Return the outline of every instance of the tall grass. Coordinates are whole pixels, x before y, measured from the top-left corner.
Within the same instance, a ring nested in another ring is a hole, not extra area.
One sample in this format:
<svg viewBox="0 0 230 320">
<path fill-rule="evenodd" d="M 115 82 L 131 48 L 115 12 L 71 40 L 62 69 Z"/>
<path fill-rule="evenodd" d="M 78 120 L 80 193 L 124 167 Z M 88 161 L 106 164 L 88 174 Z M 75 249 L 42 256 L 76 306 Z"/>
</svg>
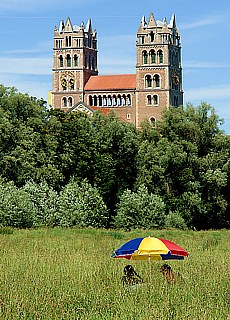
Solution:
<svg viewBox="0 0 230 320">
<path fill-rule="evenodd" d="M 18 320 L 27 319 L 91 319 L 95 320 L 132 319 L 181 319 L 209 319 L 226 320 L 230 317 L 229 304 L 229 240 L 230 230 L 199 232 L 166 230 L 122 232 L 88 229 L 39 229 L 37 230 L 15 230 L 11 232 L 0 232 L 0 319 Z M 180 281 L 173 285 L 168 285 L 159 271 L 160 262 L 153 262 L 149 264 L 143 261 L 131 261 L 137 271 L 144 279 L 145 283 L 141 289 L 127 291 L 122 288 L 121 281 L 124 265 L 131 263 L 126 260 L 110 258 L 111 253 L 126 241 L 135 237 L 148 235 L 162 237 L 174 241 L 189 251 L 190 255 L 186 260 L 169 262 L 173 269 L 183 275 L 184 281 Z"/>
</svg>

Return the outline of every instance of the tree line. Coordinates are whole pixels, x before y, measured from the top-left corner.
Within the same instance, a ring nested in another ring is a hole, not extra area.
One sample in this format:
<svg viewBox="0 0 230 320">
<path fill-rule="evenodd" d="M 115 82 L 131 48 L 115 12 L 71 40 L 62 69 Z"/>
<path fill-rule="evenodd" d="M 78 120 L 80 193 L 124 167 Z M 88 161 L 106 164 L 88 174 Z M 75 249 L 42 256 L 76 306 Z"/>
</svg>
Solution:
<svg viewBox="0 0 230 320">
<path fill-rule="evenodd" d="M 166 108 L 161 119 L 154 128 L 147 122 L 142 123 L 141 129 L 120 120 L 112 111 L 107 117 L 96 111 L 91 117 L 81 113 L 65 113 L 61 110 L 47 110 L 45 101 L 19 92 L 14 88 L 10 88 L 0 85 L 0 226 L 26 227 L 47 226 L 83 226 L 124 228 L 128 229 L 137 228 L 171 227 L 204 229 L 217 228 L 229 228 L 230 159 L 230 136 L 225 134 L 220 128 L 222 122 L 212 106 L 203 102 L 197 108 L 188 103 L 186 107 Z"/>
</svg>

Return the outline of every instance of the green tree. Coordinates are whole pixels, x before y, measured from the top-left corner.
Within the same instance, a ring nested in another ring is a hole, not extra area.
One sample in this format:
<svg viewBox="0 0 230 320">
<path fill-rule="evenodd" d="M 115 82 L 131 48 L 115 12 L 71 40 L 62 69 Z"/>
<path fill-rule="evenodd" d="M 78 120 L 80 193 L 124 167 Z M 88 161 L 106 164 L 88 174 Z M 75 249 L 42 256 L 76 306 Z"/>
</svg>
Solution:
<svg viewBox="0 0 230 320">
<path fill-rule="evenodd" d="M 114 224 L 116 228 L 132 229 L 139 228 L 144 228 L 149 229 L 164 226 L 165 212 L 165 205 L 161 197 L 148 192 L 148 188 L 143 185 L 141 185 L 136 192 L 132 192 L 128 189 L 120 196 L 120 200 L 117 207 L 117 213 Z"/>
</svg>

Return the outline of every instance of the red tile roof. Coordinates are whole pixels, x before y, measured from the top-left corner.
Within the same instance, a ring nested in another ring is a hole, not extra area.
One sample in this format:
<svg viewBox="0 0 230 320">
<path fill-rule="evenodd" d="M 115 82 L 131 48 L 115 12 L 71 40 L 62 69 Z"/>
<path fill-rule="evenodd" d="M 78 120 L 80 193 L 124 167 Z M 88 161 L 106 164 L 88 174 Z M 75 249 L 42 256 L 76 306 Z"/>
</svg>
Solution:
<svg viewBox="0 0 230 320">
<path fill-rule="evenodd" d="M 122 75 L 113 75 L 95 76 L 91 76 L 87 83 L 86 82 L 85 89 L 87 91 L 97 91 L 114 90 L 131 89 L 135 89 L 136 87 L 136 75 L 134 74 L 124 74 Z"/>
</svg>

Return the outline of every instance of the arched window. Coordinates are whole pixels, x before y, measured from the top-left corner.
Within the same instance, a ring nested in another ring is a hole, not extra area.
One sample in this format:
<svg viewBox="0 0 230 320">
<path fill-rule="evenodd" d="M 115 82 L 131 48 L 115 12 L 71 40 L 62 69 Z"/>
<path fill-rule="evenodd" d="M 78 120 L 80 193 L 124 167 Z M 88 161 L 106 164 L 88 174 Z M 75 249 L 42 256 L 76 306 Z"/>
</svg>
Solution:
<svg viewBox="0 0 230 320">
<path fill-rule="evenodd" d="M 127 105 L 130 106 L 131 104 L 131 97 L 129 93 L 127 96 Z"/>
<path fill-rule="evenodd" d="M 87 56 L 85 56 L 85 68 L 87 68 Z"/>
<path fill-rule="evenodd" d="M 91 69 L 91 57 L 90 55 L 88 59 L 89 69 Z"/>
<path fill-rule="evenodd" d="M 159 88 L 160 86 L 160 77 L 157 73 L 156 76 L 155 74 L 153 78 L 154 82 L 154 86 L 155 88 Z"/>
<path fill-rule="evenodd" d="M 62 101 L 62 105 L 63 107 L 67 107 L 67 98 L 65 97 L 63 97 Z"/>
<path fill-rule="evenodd" d="M 147 98 L 147 105 L 151 105 L 152 103 L 152 99 L 151 95 L 148 95 Z"/>
<path fill-rule="evenodd" d="M 122 102 L 121 100 L 121 96 L 119 95 L 118 94 L 117 105 L 120 106 L 121 106 Z"/>
<path fill-rule="evenodd" d="M 112 106 L 112 100 L 111 96 L 108 96 L 108 106 Z"/>
<path fill-rule="evenodd" d="M 150 117 L 149 120 L 150 123 L 152 127 L 155 127 L 156 125 L 156 119 L 154 117 Z"/>
<path fill-rule="evenodd" d="M 145 78 L 145 87 L 147 88 L 151 88 L 152 86 L 152 79 L 151 75 L 146 75 Z"/>
<path fill-rule="evenodd" d="M 76 55 L 74 55 L 74 67 L 77 67 L 78 65 L 78 56 Z"/>
<path fill-rule="evenodd" d="M 104 94 L 103 99 L 103 106 L 107 106 L 107 98 Z"/>
<path fill-rule="evenodd" d="M 64 63 L 63 65 L 63 56 L 61 54 L 59 58 L 60 63 L 60 67 L 63 67 Z"/>
<path fill-rule="evenodd" d="M 153 97 L 153 103 L 154 105 L 158 105 L 158 97 L 159 96 L 155 95 Z"/>
<path fill-rule="evenodd" d="M 97 106 L 97 97 L 98 96 L 94 95 L 93 100 L 93 105 L 96 106 Z"/>
<path fill-rule="evenodd" d="M 122 106 L 125 106 L 126 104 L 126 96 L 124 94 L 122 97 Z"/>
<path fill-rule="evenodd" d="M 93 106 L 93 99 L 91 95 L 89 97 L 89 105 L 92 106 Z"/>
<path fill-rule="evenodd" d="M 152 50 L 150 51 L 151 63 L 156 63 L 156 55 L 154 50 Z"/>
<path fill-rule="evenodd" d="M 73 101 L 72 97 L 69 97 L 68 100 L 68 107 L 72 107 L 73 105 Z"/>
<path fill-rule="evenodd" d="M 146 51 L 143 51 L 142 55 L 143 59 L 143 64 L 147 64 L 148 62 L 148 55 Z"/>
<path fill-rule="evenodd" d="M 117 100 L 115 95 L 113 95 L 112 104 L 114 106 L 118 105 L 117 104 Z"/>
<path fill-rule="evenodd" d="M 156 53 L 158 54 L 158 59 L 159 63 L 163 63 L 163 54 L 162 50 L 160 50 Z"/>
<path fill-rule="evenodd" d="M 98 98 L 99 104 L 99 106 L 102 106 L 102 96 L 100 94 Z"/>
<path fill-rule="evenodd" d="M 71 56 L 68 54 L 66 58 L 67 60 L 67 67 L 71 67 Z"/>
</svg>

